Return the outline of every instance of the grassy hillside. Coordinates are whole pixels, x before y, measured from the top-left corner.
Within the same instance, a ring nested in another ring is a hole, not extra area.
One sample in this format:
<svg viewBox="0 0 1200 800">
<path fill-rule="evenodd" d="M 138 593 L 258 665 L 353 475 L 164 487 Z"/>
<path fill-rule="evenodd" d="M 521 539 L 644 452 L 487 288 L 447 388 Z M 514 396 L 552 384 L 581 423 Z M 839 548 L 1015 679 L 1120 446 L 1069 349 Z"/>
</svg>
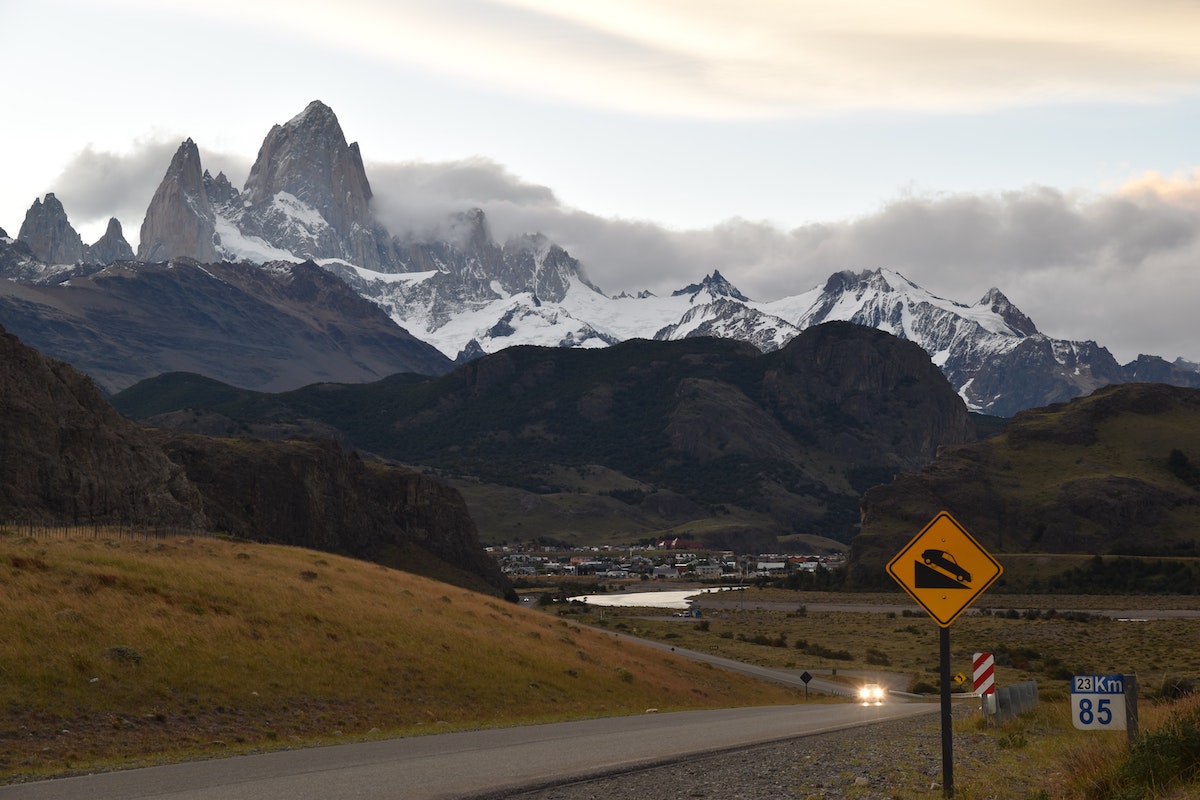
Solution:
<svg viewBox="0 0 1200 800">
<path fill-rule="evenodd" d="M 1200 553 L 1200 391 L 1152 384 L 1130 384 L 1102 389 L 1087 398 L 1018 414 L 1002 434 L 982 442 L 944 449 L 927 469 L 899 476 L 891 483 L 871 489 L 863 498 L 863 528 L 852 549 L 851 579 L 860 587 L 888 582 L 881 567 L 940 510 L 948 510 L 988 549 L 1004 561 L 1004 554 L 1073 554 L 1184 559 Z M 1015 573 L 1001 579 L 1021 591 L 1047 589 L 1050 573 L 1042 569 L 1023 585 Z M 1107 587 L 1075 584 L 1070 591 L 1099 593 Z"/>
<path fill-rule="evenodd" d="M 151 542 L 22 538 L 0 534 L 0 600 L 5 610 L 0 638 L 1 692 L 5 735 L 0 736 L 0 779 L 149 763 L 357 738 L 390 736 L 659 710 L 794 702 L 795 693 L 626 643 L 559 618 L 381 566 L 302 549 L 204 538 Z"/>
</svg>

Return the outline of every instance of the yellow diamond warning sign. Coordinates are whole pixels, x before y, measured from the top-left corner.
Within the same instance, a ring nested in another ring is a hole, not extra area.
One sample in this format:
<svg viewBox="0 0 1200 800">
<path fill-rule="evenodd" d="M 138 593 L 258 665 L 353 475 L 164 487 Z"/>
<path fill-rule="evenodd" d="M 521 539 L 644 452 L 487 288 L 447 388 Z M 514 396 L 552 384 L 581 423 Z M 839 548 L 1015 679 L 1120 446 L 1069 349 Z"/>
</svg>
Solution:
<svg viewBox="0 0 1200 800">
<path fill-rule="evenodd" d="M 947 627 L 985 590 L 1002 574 L 1003 568 L 948 512 L 942 511 L 887 564 L 887 571 L 941 627 Z"/>
</svg>

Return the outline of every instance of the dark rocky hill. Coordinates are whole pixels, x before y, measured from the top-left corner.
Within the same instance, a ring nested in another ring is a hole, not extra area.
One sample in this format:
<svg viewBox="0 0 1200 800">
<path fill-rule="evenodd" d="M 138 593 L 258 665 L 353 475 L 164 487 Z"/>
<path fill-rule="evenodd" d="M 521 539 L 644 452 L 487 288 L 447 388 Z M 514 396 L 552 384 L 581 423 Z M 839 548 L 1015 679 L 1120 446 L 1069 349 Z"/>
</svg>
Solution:
<svg viewBox="0 0 1200 800">
<path fill-rule="evenodd" d="M 773 547 L 778 536 L 805 534 L 849 541 L 857 530 L 860 491 L 897 473 L 926 465 L 940 446 L 973 440 L 974 429 L 962 401 L 920 347 L 872 329 L 840 322 L 810 328 L 779 351 L 765 355 L 746 343 L 714 339 L 689 339 L 672 342 L 633 340 L 600 350 L 517 347 L 478 359 L 439 379 L 391 379 L 367 385 L 321 385 L 274 396 L 220 391 L 192 376 L 168 376 L 136 386 L 113 399 L 125 413 L 181 427 L 220 424 L 262 432 L 303 429 L 313 425 L 336 428 L 355 446 L 404 463 L 432 467 L 460 480 L 511 489 L 504 501 L 528 510 L 503 514 L 469 491 L 484 540 L 497 541 L 545 533 L 567 539 L 604 528 L 622 533 L 625 541 L 671 528 L 717 546 Z M 546 531 L 537 509 L 556 502 L 563 511 Z M 193 386 L 191 401 L 179 385 Z M 178 413 L 190 404 L 198 413 Z"/>
<path fill-rule="evenodd" d="M 83 267 L 49 273 L 41 281 L 0 280 L 0 317 L 7 329 L 38 350 L 64 359 L 93 378 L 105 391 L 116 392 L 144 379 L 172 371 L 192 371 L 241 387 L 279 391 L 323 381 L 371 381 L 399 372 L 442 375 L 453 365 L 439 352 L 395 325 L 382 309 L 351 291 L 341 280 L 310 262 L 262 267 L 231 263 L 198 264 L 187 259 L 160 264 L 122 262 L 105 268 Z M 11 270 L 33 269 L 10 252 Z M 0 243 L 0 252 L 18 248 Z"/>
<path fill-rule="evenodd" d="M 477 532 L 461 496 L 441 482 L 400 467 L 364 461 L 329 441 L 267 441 L 208 437 L 144 428 L 117 413 L 90 380 L 68 365 L 43 355 L 0 328 L 0 528 L 7 523 L 158 526 L 201 532 L 220 532 L 255 540 L 298 545 L 375 560 L 494 593 L 508 585 L 479 544 Z"/>
<path fill-rule="evenodd" d="M 328 440 L 288 440 L 228 439 L 158 430 L 153 437 L 173 463 L 178 464 L 201 497 L 200 507 L 208 528 L 242 537 L 352 555 L 491 593 L 507 585 L 494 559 L 484 553 L 476 529 L 461 495 L 444 483 L 408 469 L 363 459 Z"/>
<path fill-rule="evenodd" d="M 93 383 L 73 368 L 23 345 L 16 337 L 0 328 L 0 521 L 87 523 L 96 522 L 191 526 L 203 524 L 199 493 L 178 465 L 171 461 L 145 430 L 120 415 L 103 398 Z"/>
<path fill-rule="evenodd" d="M 1200 390 L 1155 384 L 1128 384 L 1103 388 L 1087 397 L 1017 414 L 1002 434 L 986 440 L 943 449 L 931 465 L 869 490 L 863 500 L 862 530 L 853 546 L 850 578 L 859 585 L 889 585 L 883 565 L 940 510 L 947 510 L 991 552 L 999 554 L 1072 553 L 1145 556 L 1195 555 L 1200 552 Z"/>
</svg>

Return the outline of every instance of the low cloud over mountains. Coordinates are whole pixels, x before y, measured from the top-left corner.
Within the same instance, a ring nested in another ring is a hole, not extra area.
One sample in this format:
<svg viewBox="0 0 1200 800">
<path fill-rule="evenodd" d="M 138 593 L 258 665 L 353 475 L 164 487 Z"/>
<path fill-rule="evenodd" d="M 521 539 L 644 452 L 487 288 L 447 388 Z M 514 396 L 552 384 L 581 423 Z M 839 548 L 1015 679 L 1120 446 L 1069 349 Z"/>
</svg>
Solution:
<svg viewBox="0 0 1200 800">
<path fill-rule="evenodd" d="M 896 198 L 872 214 L 849 220 L 815 222 L 788 229 L 774 223 L 734 218 L 704 229 L 672 230 L 649 220 L 602 217 L 567 205 L 550 187 L 527 181 L 497 162 L 481 156 L 450 162 L 372 163 L 368 142 L 364 156 L 372 182 L 374 214 L 395 234 L 422 237 L 451 232 L 451 215 L 469 206 L 484 209 L 496 239 L 538 230 L 578 258 L 596 284 L 609 294 L 646 289 L 663 293 L 718 269 L 754 299 L 773 299 L 805 290 L 835 271 L 894 268 L 943 296 L 974 296 L 998 285 L 1050 335 L 1073 339 L 1095 338 L 1101 330 L 1108 348 L 1123 362 L 1145 352 L 1200 361 L 1194 330 L 1188 327 L 1190 299 L 1200 294 L 1200 180 L 1194 175 L 1164 179 L 1151 175 L 1105 195 L 1079 195 L 1039 186 L 992 195 L 911 195 Z M 85 149 L 69 160 L 53 189 L 87 242 L 99 237 L 110 215 L 119 217 L 128 236 L 135 236 L 149 200 L 178 142 L 146 139 L 126 154 Z M 250 159 L 202 148 L 205 167 L 214 173 L 224 171 L 237 185 L 249 171 Z"/>
</svg>

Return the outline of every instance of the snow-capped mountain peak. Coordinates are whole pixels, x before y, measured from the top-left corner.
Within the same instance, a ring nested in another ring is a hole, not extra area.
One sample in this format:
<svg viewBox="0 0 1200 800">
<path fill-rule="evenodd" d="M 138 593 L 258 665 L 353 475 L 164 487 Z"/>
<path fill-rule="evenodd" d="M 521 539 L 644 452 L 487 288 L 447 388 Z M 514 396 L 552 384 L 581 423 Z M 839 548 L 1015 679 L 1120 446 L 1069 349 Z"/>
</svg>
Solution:
<svg viewBox="0 0 1200 800">
<path fill-rule="evenodd" d="M 716 270 L 712 274 L 707 276 L 699 284 L 693 284 L 673 292 L 673 296 L 688 296 L 694 304 L 700 295 L 705 295 L 712 300 L 719 300 L 723 298 L 730 298 L 743 302 L 750 302 L 748 297 L 744 295 Z"/>
<path fill-rule="evenodd" d="M 242 191 L 203 170 L 197 146 L 190 138 L 181 144 L 147 210 L 138 257 L 146 261 L 189 258 L 202 263 L 229 260 L 256 263 L 313 260 L 380 307 L 397 324 L 451 358 L 472 358 L 517 344 L 575 347 L 603 346 L 631 338 L 671 339 L 710 336 L 741 339 L 767 352 L 781 347 L 803 330 L 825 322 L 844 321 L 877 328 L 922 345 L 971 408 L 1002 415 L 1076 396 L 1108 383 L 1140 378 L 1200 384 L 1197 370 L 1148 357 L 1124 368 L 1096 343 L 1050 340 L 996 287 L 971 306 L 936 296 L 892 269 L 836 272 L 822 285 L 769 303 L 749 299 L 718 271 L 663 298 L 647 292 L 609 297 L 588 279 L 582 264 L 542 234 L 524 234 L 497 244 L 481 208 L 466 209 L 446 220 L 447 237 L 431 239 L 393 237 L 372 217 L 371 191 L 357 143 L 348 144 L 333 109 L 315 100 L 299 114 L 268 132 Z M 55 278 L 29 251 L 30 242 L 49 252 L 65 244 L 70 255 L 79 250 L 77 238 L 48 195 L 46 205 L 31 210 L 36 220 L 3 255 L 0 271 L 12 279 L 47 281 Z M 119 252 L 119 227 L 96 252 Z"/>
<path fill-rule="evenodd" d="M 992 287 L 976 305 L 984 308 L 1004 321 L 1014 335 L 1030 336 L 1039 333 L 1033 322 L 1013 304 L 1009 300 L 998 288 Z"/>
</svg>

